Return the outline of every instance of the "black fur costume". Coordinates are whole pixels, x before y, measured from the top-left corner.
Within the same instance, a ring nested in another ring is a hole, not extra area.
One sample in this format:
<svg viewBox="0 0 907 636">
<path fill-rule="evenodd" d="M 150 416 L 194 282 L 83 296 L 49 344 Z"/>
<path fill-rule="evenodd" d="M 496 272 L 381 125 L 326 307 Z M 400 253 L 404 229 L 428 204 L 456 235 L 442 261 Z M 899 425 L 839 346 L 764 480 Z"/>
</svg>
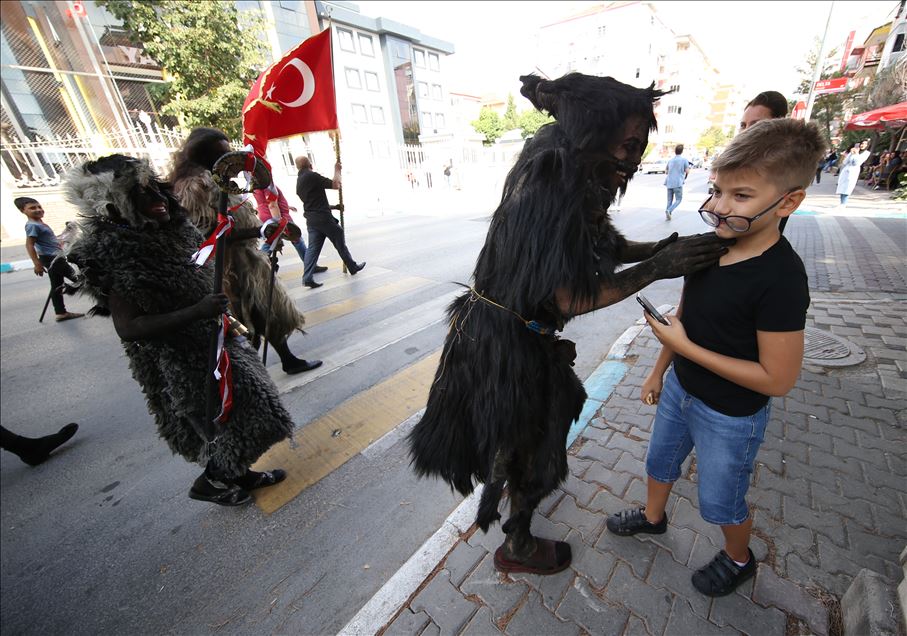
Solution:
<svg viewBox="0 0 907 636">
<path fill-rule="evenodd" d="M 475 481 L 485 484 L 476 521 L 483 530 L 500 517 L 498 508 L 505 480 L 509 487 L 512 515 L 503 526 L 510 542 L 514 532 L 528 538 L 533 509 L 567 477 L 566 439 L 571 423 L 579 417 L 587 393 L 571 367 L 576 353 L 572 342 L 529 329 L 524 321 L 536 321 L 546 328 L 561 329 L 574 313 L 559 310 L 554 291 L 567 290 L 574 301 L 592 301 L 603 287 L 618 290 L 621 299 L 656 279 L 682 275 L 664 264 L 672 249 L 654 255 L 675 240 L 676 235 L 656 244 L 628 242 L 611 224 L 606 209 L 617 193 L 612 181 L 619 172 L 631 177 L 638 166 L 617 160 L 608 151 L 616 142 L 623 124 L 630 116 L 640 117 L 650 130 L 655 126 L 653 105 L 660 91 L 634 88 L 611 79 L 571 74 L 552 82 L 524 76 L 522 93 L 539 109 L 547 110 L 557 121 L 542 127 L 526 145 L 508 176 L 473 275 L 474 288 L 457 298 L 449 308 L 450 327 L 425 413 L 409 437 L 414 470 L 421 476 L 438 475 L 465 496 L 473 491 Z M 618 264 L 644 260 L 649 261 L 615 274 Z"/>
<path fill-rule="evenodd" d="M 131 196 L 136 187 L 157 179 L 146 161 L 133 161 L 124 171 L 93 174 L 83 166 L 67 175 L 67 198 L 80 209 L 80 235 L 67 256 L 79 265 L 85 280 L 81 290 L 104 306 L 111 291 L 148 314 L 162 314 L 193 305 L 213 291 L 213 264 L 198 268 L 189 258 L 204 240 L 166 189 L 171 219 L 163 228 L 139 215 Z M 253 348 L 229 337 L 226 344 L 233 370 L 233 410 L 220 438 L 209 447 L 199 436 L 190 422 L 205 417 L 205 393 L 210 337 L 219 320 L 205 319 L 190 324 L 165 339 L 123 343 L 133 376 L 142 388 L 160 435 L 175 453 L 192 462 L 212 461 L 227 477 L 240 477 L 270 446 L 290 436 L 294 428 L 290 416 L 280 402 L 278 392 Z"/>
</svg>

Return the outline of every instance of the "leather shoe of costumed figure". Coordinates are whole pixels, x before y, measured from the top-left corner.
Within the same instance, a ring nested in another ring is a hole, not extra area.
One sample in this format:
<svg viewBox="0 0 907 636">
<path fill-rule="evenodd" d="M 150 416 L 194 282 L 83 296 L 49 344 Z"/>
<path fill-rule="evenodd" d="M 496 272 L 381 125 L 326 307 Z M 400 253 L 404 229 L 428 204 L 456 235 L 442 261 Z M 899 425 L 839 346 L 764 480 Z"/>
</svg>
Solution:
<svg viewBox="0 0 907 636">
<path fill-rule="evenodd" d="M 313 280 L 314 281 L 308 281 L 303 283 L 305 286 L 313 289 L 321 287 L 323 284 L 317 282 Z"/>
<path fill-rule="evenodd" d="M 329 269 L 325 266 L 317 265 L 314 268 L 313 272 L 316 273 L 323 273 L 327 271 Z"/>
<path fill-rule="evenodd" d="M 356 262 L 354 270 L 352 267 L 349 271 L 350 275 L 354 275 L 358 273 L 360 271 L 366 266 L 366 262 L 360 262 L 362 263 L 357 263 Z"/>
</svg>

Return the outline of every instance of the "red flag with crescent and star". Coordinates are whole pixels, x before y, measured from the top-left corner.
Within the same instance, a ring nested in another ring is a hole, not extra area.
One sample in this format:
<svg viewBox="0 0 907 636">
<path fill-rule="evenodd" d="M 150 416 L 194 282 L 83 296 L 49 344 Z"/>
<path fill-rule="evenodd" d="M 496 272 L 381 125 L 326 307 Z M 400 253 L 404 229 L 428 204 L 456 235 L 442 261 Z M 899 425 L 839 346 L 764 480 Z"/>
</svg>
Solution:
<svg viewBox="0 0 907 636">
<path fill-rule="evenodd" d="M 244 103 L 242 114 L 243 124 L 243 143 L 252 146 L 257 154 L 264 157 L 269 140 L 314 131 L 334 130 L 338 128 L 333 76 L 330 28 L 301 43 L 264 71 L 254 84 Z"/>
</svg>

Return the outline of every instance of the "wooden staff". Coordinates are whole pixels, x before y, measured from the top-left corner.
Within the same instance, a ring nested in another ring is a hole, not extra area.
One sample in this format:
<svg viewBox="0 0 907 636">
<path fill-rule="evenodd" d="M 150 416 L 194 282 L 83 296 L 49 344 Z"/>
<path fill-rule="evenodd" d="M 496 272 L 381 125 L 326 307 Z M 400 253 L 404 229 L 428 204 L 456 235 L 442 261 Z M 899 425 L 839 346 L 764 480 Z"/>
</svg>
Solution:
<svg viewBox="0 0 907 636">
<path fill-rule="evenodd" d="M 218 363 L 218 342 L 220 333 L 223 328 L 222 317 L 219 317 L 217 326 L 212 333 L 208 361 L 208 370 L 206 386 L 206 414 L 202 427 L 207 441 L 213 441 L 217 436 L 217 430 L 214 421 L 220 411 L 221 403 L 218 387 L 214 374 Z M 223 293 L 223 275 L 226 244 L 226 232 L 216 239 L 215 246 L 214 294 Z M 228 193 L 221 189 L 218 210 L 218 219 L 226 215 L 228 204 Z"/>
<path fill-rule="evenodd" d="M 340 216 L 340 224 L 342 229 L 345 229 L 344 216 L 343 194 L 342 179 L 338 188 L 338 200 Z M 340 163 L 340 154 L 339 131 L 338 129 L 333 132 L 335 152 L 335 159 L 336 163 Z M 344 261 L 342 269 L 343 273 L 347 273 L 348 271 L 346 263 Z"/>
</svg>

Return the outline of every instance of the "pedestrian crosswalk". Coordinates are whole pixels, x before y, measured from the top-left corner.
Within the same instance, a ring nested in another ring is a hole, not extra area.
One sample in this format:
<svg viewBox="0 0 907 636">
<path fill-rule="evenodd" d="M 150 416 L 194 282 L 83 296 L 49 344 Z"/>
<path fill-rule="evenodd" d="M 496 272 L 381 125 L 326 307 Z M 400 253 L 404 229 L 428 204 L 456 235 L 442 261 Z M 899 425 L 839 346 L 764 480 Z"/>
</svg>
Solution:
<svg viewBox="0 0 907 636">
<path fill-rule="evenodd" d="M 354 277 L 343 273 L 341 261 L 321 259 L 328 271 L 315 277 L 323 286 L 313 290 L 301 285 L 302 263 L 295 254 L 282 254 L 279 275 L 291 298 L 306 316 L 306 335 L 291 338 L 291 349 L 302 357 L 323 359 L 323 365 L 313 371 L 291 376 L 283 373 L 276 356 L 271 355 L 268 370 L 298 426 L 293 440 L 278 444 L 258 460 L 257 470 L 279 467 L 287 470 L 288 478 L 279 485 L 256 492 L 256 503 L 264 513 L 273 513 L 424 408 L 438 362 L 447 306 L 461 290 L 457 285 L 382 267 L 374 262 Z M 371 384 L 350 394 L 348 390 L 357 362 L 367 360 L 366 367 L 389 368 L 388 375 L 366 379 Z M 315 415 L 311 411 L 312 395 L 328 393 L 335 389 L 346 392 L 340 402 Z M 400 350 L 408 354 L 401 362 Z M 445 242 L 454 244 L 457 239 L 452 237 Z M 434 327 L 438 334 L 425 331 Z"/>
</svg>

